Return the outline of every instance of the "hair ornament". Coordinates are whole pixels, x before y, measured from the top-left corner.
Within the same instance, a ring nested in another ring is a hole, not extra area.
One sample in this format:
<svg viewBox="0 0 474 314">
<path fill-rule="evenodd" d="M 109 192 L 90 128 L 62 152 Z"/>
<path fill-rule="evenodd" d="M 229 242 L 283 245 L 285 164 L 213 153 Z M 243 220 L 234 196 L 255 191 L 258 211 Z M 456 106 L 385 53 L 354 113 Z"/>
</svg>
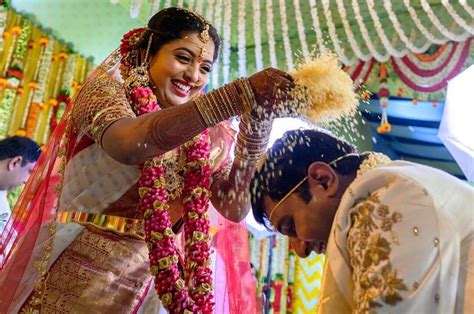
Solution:
<svg viewBox="0 0 474 314">
<path fill-rule="evenodd" d="M 126 57 L 126 56 L 130 51 L 134 49 L 139 45 L 143 38 L 146 28 L 138 28 L 130 31 L 126 33 L 123 37 L 121 41 L 120 50 L 122 57 Z"/>
</svg>

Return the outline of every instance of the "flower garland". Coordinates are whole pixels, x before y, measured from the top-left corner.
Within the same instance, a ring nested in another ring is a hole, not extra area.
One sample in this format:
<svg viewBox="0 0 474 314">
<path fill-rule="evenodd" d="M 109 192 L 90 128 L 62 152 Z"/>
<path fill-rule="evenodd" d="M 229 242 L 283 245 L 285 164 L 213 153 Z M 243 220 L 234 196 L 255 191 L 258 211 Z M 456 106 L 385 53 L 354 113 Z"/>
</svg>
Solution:
<svg viewBox="0 0 474 314">
<path fill-rule="evenodd" d="M 221 33 L 222 23 L 222 1 L 216 1 L 215 6 L 214 19 L 212 20 L 213 24 L 216 28 L 219 34 Z M 220 62 L 219 57 L 215 62 L 213 67 L 217 70 L 212 71 L 211 76 L 212 74 L 212 86 L 215 87 L 219 86 L 219 76 Z"/>
<path fill-rule="evenodd" d="M 358 77 L 360 72 L 362 68 L 365 64 L 366 62 L 359 60 L 358 59 L 358 63 L 356 65 L 350 66 L 344 66 L 343 70 L 350 76 L 353 81 Z"/>
<path fill-rule="evenodd" d="M 223 66 L 223 81 L 220 83 L 226 84 L 229 80 L 231 60 L 231 36 L 232 14 L 232 0 L 224 0 L 224 19 L 223 42 L 222 56 Z"/>
<path fill-rule="evenodd" d="M 404 57 L 400 59 L 411 71 L 418 75 L 426 77 L 435 75 L 440 72 L 444 71 L 448 65 L 453 59 L 456 52 L 459 54 L 459 52 L 463 47 L 459 43 L 455 42 L 453 43 L 448 43 L 450 49 L 445 49 L 443 53 L 436 59 L 432 62 L 424 62 L 420 61 L 410 53 Z"/>
<path fill-rule="evenodd" d="M 288 23 L 286 17 L 286 7 L 285 0 L 280 0 L 280 11 L 281 25 L 281 29 L 283 33 L 283 46 L 285 49 L 286 64 L 288 71 L 292 71 L 296 68 L 293 62 L 293 54 L 291 51 L 290 37 L 288 35 Z"/>
<path fill-rule="evenodd" d="M 22 32 L 22 28 L 18 26 L 15 26 L 10 29 L 10 32 L 6 31 L 4 31 L 2 38 L 6 40 L 10 37 L 10 33 L 11 31 L 12 38 L 7 54 L 7 56 L 5 62 L 4 69 L 2 73 L 2 74 L 5 78 L 8 68 L 9 68 L 15 45 L 16 41 L 18 37 Z"/>
<path fill-rule="evenodd" d="M 243 77 L 247 76 L 246 62 L 245 31 L 245 25 L 246 21 L 245 17 L 246 13 L 245 5 L 246 1 L 239 1 L 238 10 L 238 27 L 237 25 L 238 33 L 238 58 L 239 76 Z"/>
<path fill-rule="evenodd" d="M 158 12 L 160 8 L 160 4 L 161 0 L 153 0 L 151 5 L 151 9 L 148 19 L 150 19 L 154 14 Z"/>
<path fill-rule="evenodd" d="M 386 164 L 391 162 L 390 158 L 384 154 L 376 152 L 370 152 L 361 163 L 358 170 L 357 169 L 356 178 L 357 178 L 361 177 L 369 171 Z"/>
<path fill-rule="evenodd" d="M 423 24 L 418 17 L 415 10 L 410 5 L 410 0 L 403 0 L 404 5 L 407 9 L 410 16 L 414 22 L 416 26 L 420 31 L 427 39 L 433 43 L 438 44 L 443 44 L 447 42 L 449 40 L 445 38 L 441 39 L 437 38 L 426 29 Z"/>
<path fill-rule="evenodd" d="M 316 2 L 316 0 L 310 0 L 309 3 L 310 3 L 311 15 L 313 24 L 313 28 L 316 34 L 316 38 L 319 49 L 319 53 L 322 54 L 326 52 L 326 47 L 323 38 L 320 25 L 317 7 Z"/>
<path fill-rule="evenodd" d="M 371 58 L 370 54 L 364 54 L 361 49 L 357 42 L 351 29 L 347 18 L 347 14 L 343 3 L 342 0 L 336 0 L 336 2 L 341 19 L 343 23 L 343 26 L 347 36 L 352 49 L 356 55 L 360 60 L 367 61 L 371 59 Z"/>
<path fill-rule="evenodd" d="M 406 46 L 409 50 L 415 53 L 422 53 L 426 51 L 429 47 L 431 44 L 428 40 L 420 47 L 415 46 L 409 39 L 405 34 L 397 18 L 392 9 L 392 5 L 390 0 L 384 0 L 384 6 L 388 14 L 389 18 L 393 25 L 393 27 L 395 31 L 398 35 L 401 40 Z"/>
<path fill-rule="evenodd" d="M 194 6 L 194 0 L 188 0 L 188 9 L 192 11 Z"/>
<path fill-rule="evenodd" d="M 430 20 L 435 27 L 446 37 L 452 40 L 460 42 L 466 40 L 466 39 L 469 35 L 469 33 L 464 33 L 459 35 L 451 32 L 444 27 L 441 22 L 434 13 L 431 8 L 430 4 L 425 0 L 421 0 L 421 3 L 422 7 L 427 14 Z"/>
<path fill-rule="evenodd" d="M 18 107 L 18 100 L 22 97 L 18 97 L 12 109 L 10 121 L 9 126 L 9 130 L 14 130 L 14 125 L 16 121 L 15 117 L 17 113 Z M 23 110 L 28 112 L 29 103 L 30 105 L 32 95 L 36 86 L 36 84 L 31 81 L 28 85 L 29 88 L 28 99 L 26 103 L 26 109 Z M 30 63 L 26 62 L 26 64 L 23 70 L 21 70 L 22 65 L 25 64 L 22 59 L 21 63 L 15 62 L 19 72 L 27 73 Z M 33 41 L 29 41 L 27 47 L 28 47 L 28 51 L 24 60 L 28 61 L 31 55 L 31 53 L 35 46 Z M 26 135 L 20 131 L 18 135 Z M 24 32 L 19 36 L 23 36 L 25 34 Z M 22 40 L 21 41 L 19 37 L 18 42 L 19 44 Z M 23 78 L 21 78 L 20 85 L 21 85 Z M 26 40 L 26 38 L 23 39 Z M 27 30 L 22 30 L 25 31 Z"/>
<path fill-rule="evenodd" d="M 254 12 L 253 16 L 254 22 L 254 34 L 255 50 L 256 70 L 259 71 L 263 69 L 263 62 L 261 32 L 261 26 L 260 22 L 261 16 L 260 5 L 260 1 L 258 0 L 253 0 L 253 4 Z"/>
<path fill-rule="evenodd" d="M 33 136 L 35 128 L 38 123 L 37 119 L 43 103 L 45 94 L 48 84 L 48 78 L 50 75 L 52 61 L 52 57 L 55 45 L 55 40 L 44 37 L 39 40 L 41 48 L 39 64 L 30 83 L 30 88 L 32 83 L 36 83 L 36 87 L 32 91 L 31 104 L 29 109 L 24 110 L 20 130 L 24 130 L 28 136 Z"/>
<path fill-rule="evenodd" d="M 212 282 L 212 272 L 209 267 L 210 261 L 209 233 L 210 225 L 207 213 L 209 203 L 211 179 L 210 156 L 210 144 L 207 130 L 179 148 L 186 150 L 186 170 L 184 178 L 184 188 L 182 194 L 184 210 L 185 254 L 185 277 L 181 275 L 178 264 L 179 260 L 179 254 L 175 244 L 171 220 L 168 212 L 170 195 L 167 189 L 165 176 L 166 170 L 163 164 L 163 157 L 155 157 L 140 166 L 141 174 L 139 181 L 140 208 L 144 216 L 145 228 L 145 239 L 149 248 L 150 270 L 155 279 L 155 288 L 164 307 L 171 313 L 212 313 L 213 307 Z M 128 93 L 137 115 L 155 111 L 160 109 L 155 96 L 150 87 L 135 84 Z M 127 61 L 127 54 L 132 52 L 133 46 L 133 40 L 143 29 L 128 32 L 122 39 L 121 51 L 123 56 L 123 66 L 128 67 Z"/>
<path fill-rule="evenodd" d="M 203 7 L 203 0 L 196 0 L 196 7 L 195 11 L 198 13 L 202 15 Z"/>
<path fill-rule="evenodd" d="M 15 99 L 16 92 L 15 90 L 11 88 L 7 88 L 4 93 L 0 104 L 0 138 L 4 138 L 7 134 L 8 130 L 8 123 L 10 115 L 12 105 Z"/>
<path fill-rule="evenodd" d="M 449 79 L 453 78 L 461 69 L 469 55 L 469 51 L 471 40 L 467 40 L 462 48 L 457 49 L 450 61 L 443 70 L 431 76 L 423 76 L 416 74 L 413 68 L 411 68 L 400 59 L 392 58 L 393 70 L 407 86 L 414 90 L 422 92 L 433 92 L 444 88 L 447 84 Z M 433 73 L 420 72 L 415 70 L 421 74 L 431 74 Z"/>
<path fill-rule="evenodd" d="M 205 12 L 206 10 L 206 14 L 205 16 L 206 20 L 213 22 L 213 15 L 214 11 L 213 11 L 215 6 L 214 1 L 216 0 L 210 0 L 206 2 L 206 7 Z"/>
<path fill-rule="evenodd" d="M 143 3 L 143 0 L 132 0 L 131 4 L 130 5 L 130 16 L 132 19 L 136 19 L 138 16 L 140 12 L 141 7 Z"/>
<path fill-rule="evenodd" d="M 441 2 L 451 16 L 456 22 L 459 25 L 466 31 L 469 33 L 473 34 L 474 32 L 474 27 L 473 27 L 467 23 L 466 22 L 462 17 L 458 15 L 458 14 L 454 9 L 450 3 L 446 0 L 442 0 Z"/>
<path fill-rule="evenodd" d="M 463 43 L 463 47 L 456 50 L 450 61 L 441 71 L 435 73 L 428 71 L 424 71 L 420 69 L 410 68 L 402 59 L 392 58 L 392 63 L 394 71 L 407 86 L 414 90 L 422 92 L 433 92 L 442 89 L 447 85 L 447 81 L 455 76 L 460 71 L 466 60 L 469 54 L 471 40 L 468 40 Z"/>
<path fill-rule="evenodd" d="M 272 310 L 276 313 L 280 312 L 284 309 L 286 309 L 286 305 L 287 301 L 286 294 L 288 279 L 288 263 L 287 263 L 289 248 L 289 244 L 288 237 L 279 235 L 275 237 L 275 244 L 273 250 L 272 273 L 272 289 L 273 291 L 271 299 L 273 298 L 273 302 Z"/>
<path fill-rule="evenodd" d="M 343 64 L 348 65 L 353 65 L 356 61 L 357 58 L 354 56 L 350 59 L 345 55 L 344 50 L 340 45 L 338 35 L 337 37 L 336 29 L 331 14 L 330 5 L 329 0 L 322 0 L 323 10 L 326 20 L 331 40 L 334 46 L 335 51 L 341 60 Z"/>
<path fill-rule="evenodd" d="M 17 26 L 13 27 L 11 31 L 14 36 L 10 48 L 5 66 L 5 70 L 9 64 L 6 74 L 6 87 L 12 89 L 12 91 L 6 91 L 4 97 L 0 111 L 2 115 L 0 119 L 0 138 L 5 137 L 14 122 L 13 114 L 18 106 L 19 101 L 24 92 L 23 88 L 21 86 L 24 76 L 24 62 L 27 51 L 27 41 L 30 34 L 30 22 L 24 18 L 21 23 L 21 27 Z M 16 42 L 15 50 L 13 48 Z"/>
<path fill-rule="evenodd" d="M 429 62 L 433 62 L 439 58 L 443 53 L 445 53 L 449 44 L 449 43 L 437 47 L 439 48 L 434 53 L 430 54 L 421 53 L 409 54 L 415 57 L 415 59 L 420 60 L 418 61 L 426 63 Z M 449 46 L 452 48 L 452 45 Z"/>
<path fill-rule="evenodd" d="M 355 89 L 357 91 L 360 89 L 361 85 L 365 84 L 372 70 L 375 63 L 374 59 L 372 59 L 368 62 L 360 61 L 357 65 L 351 66 L 347 71 L 354 83 Z"/>
<path fill-rule="evenodd" d="M 266 20 L 267 24 L 268 40 L 270 59 L 270 63 L 271 67 L 278 68 L 276 53 L 274 33 L 273 16 L 273 8 L 272 1 L 267 1 L 266 6 L 266 16 L 267 14 Z"/>
<path fill-rule="evenodd" d="M 367 5 L 369 10 L 369 13 L 374 23 L 375 29 L 382 43 L 387 51 L 391 56 L 400 57 L 401 57 L 406 54 L 407 50 L 404 46 L 401 51 L 396 50 L 392 45 L 390 41 L 387 37 L 384 31 L 378 15 L 376 11 L 374 9 L 375 5 L 374 0 L 366 0 Z"/>
<path fill-rule="evenodd" d="M 358 0 L 352 0 L 352 5 L 355 15 L 355 17 L 361 31 L 361 34 L 370 52 L 375 59 L 380 62 L 385 62 L 389 60 L 390 56 L 389 52 L 387 50 L 385 54 L 380 54 L 375 47 L 371 39 L 365 24 L 361 15 Z"/>
<path fill-rule="evenodd" d="M 295 277 L 295 254 L 293 250 L 288 251 L 288 271 L 287 288 L 287 293 L 286 291 L 287 298 L 287 304 L 286 308 L 288 313 L 292 312 L 293 298 L 294 289 Z"/>
<path fill-rule="evenodd" d="M 303 56 L 305 61 L 309 61 L 310 56 L 307 43 L 305 32 L 304 24 L 301 11 L 300 5 L 300 1 L 298 0 L 294 0 L 295 13 L 295 17 L 297 24 L 297 28 L 300 41 L 302 49 Z"/>
<path fill-rule="evenodd" d="M 8 13 L 7 9 L 4 4 L 0 5 L 0 34 L 4 35 L 4 31 L 6 24 Z M 0 37 L 0 52 L 3 48 L 4 42 L 4 36 Z"/>
<path fill-rule="evenodd" d="M 56 104 L 51 107 L 47 120 L 48 122 L 45 132 L 47 135 L 50 131 L 52 132 L 55 128 L 60 120 L 66 108 L 70 103 L 70 97 L 72 94 L 72 90 L 74 74 L 76 67 L 77 60 L 76 55 L 72 54 L 67 58 L 65 66 L 62 77 L 62 81 L 59 93 L 56 100 Z"/>
<path fill-rule="evenodd" d="M 469 14 L 473 19 L 474 17 L 474 9 L 473 9 L 468 5 L 466 0 L 459 0 L 459 2 L 463 7 Z"/>
</svg>

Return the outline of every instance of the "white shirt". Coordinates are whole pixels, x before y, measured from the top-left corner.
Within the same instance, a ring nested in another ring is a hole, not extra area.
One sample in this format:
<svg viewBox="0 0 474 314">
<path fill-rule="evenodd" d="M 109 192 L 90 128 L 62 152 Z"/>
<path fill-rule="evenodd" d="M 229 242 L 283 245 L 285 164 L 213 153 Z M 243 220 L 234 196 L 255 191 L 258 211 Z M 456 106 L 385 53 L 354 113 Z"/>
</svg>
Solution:
<svg viewBox="0 0 474 314">
<path fill-rule="evenodd" d="M 473 221 L 474 189 L 457 179 L 436 169 L 401 161 L 395 161 L 369 171 L 355 179 L 344 195 L 335 217 L 327 249 L 327 260 L 323 277 L 321 300 L 318 313 L 337 313 L 374 311 L 396 313 L 473 313 L 474 303 L 472 299 L 474 288 L 474 226 Z"/>
<path fill-rule="evenodd" d="M 5 190 L 0 190 L 0 233 L 2 232 L 11 214 L 11 210 L 7 197 L 7 191 Z"/>
</svg>

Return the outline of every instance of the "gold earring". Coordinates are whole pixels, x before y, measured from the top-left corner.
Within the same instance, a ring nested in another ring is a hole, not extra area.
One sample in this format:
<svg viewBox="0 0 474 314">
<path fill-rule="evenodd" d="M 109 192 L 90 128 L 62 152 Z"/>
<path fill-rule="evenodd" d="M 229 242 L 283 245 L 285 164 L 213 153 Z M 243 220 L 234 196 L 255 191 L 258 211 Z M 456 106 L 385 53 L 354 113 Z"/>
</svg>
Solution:
<svg viewBox="0 0 474 314">
<path fill-rule="evenodd" d="M 153 33 L 151 33 L 149 38 L 144 60 L 141 65 L 134 68 L 129 71 L 129 76 L 125 79 L 124 83 L 126 87 L 129 91 L 136 86 L 148 86 L 150 81 L 148 70 L 148 58 L 153 36 Z"/>
</svg>

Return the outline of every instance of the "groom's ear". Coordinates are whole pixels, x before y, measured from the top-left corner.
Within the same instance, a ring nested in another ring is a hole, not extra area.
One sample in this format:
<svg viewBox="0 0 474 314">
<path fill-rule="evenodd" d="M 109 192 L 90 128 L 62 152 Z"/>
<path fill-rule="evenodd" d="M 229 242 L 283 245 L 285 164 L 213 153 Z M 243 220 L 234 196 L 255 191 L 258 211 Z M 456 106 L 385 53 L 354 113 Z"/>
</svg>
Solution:
<svg viewBox="0 0 474 314">
<path fill-rule="evenodd" d="M 336 195 L 339 187 L 339 179 L 337 173 L 326 163 L 317 161 L 319 162 L 313 162 L 308 168 L 308 174 L 307 172 L 308 179 L 309 189 L 312 195 L 322 194 L 328 197 L 332 197 Z"/>
</svg>

